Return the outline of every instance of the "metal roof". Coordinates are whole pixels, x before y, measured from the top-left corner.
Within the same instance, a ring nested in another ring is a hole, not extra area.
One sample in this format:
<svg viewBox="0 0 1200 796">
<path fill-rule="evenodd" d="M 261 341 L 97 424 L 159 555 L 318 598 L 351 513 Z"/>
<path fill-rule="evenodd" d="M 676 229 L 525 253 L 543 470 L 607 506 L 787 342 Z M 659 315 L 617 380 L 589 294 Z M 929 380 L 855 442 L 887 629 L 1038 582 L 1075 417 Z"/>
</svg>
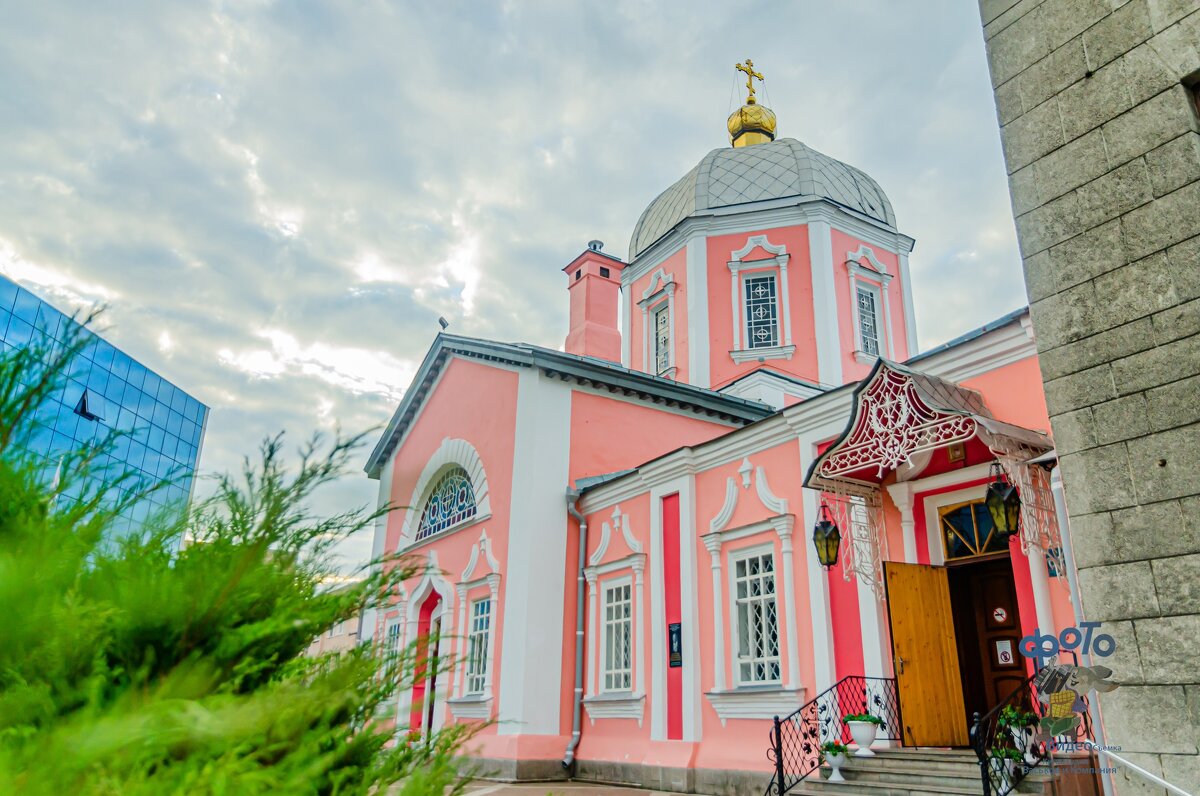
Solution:
<svg viewBox="0 0 1200 796">
<path fill-rule="evenodd" d="M 507 343 L 442 333 L 436 338 L 364 468 L 370 477 L 377 477 L 384 461 L 418 413 L 438 374 L 449 359 L 455 355 L 525 367 L 535 367 L 560 378 L 603 387 L 654 403 L 686 409 L 733 423 L 749 423 L 775 413 L 774 409 L 762 403 L 725 395 L 721 393 L 633 370 L 605 360 L 572 354 L 525 343 Z"/>
</svg>

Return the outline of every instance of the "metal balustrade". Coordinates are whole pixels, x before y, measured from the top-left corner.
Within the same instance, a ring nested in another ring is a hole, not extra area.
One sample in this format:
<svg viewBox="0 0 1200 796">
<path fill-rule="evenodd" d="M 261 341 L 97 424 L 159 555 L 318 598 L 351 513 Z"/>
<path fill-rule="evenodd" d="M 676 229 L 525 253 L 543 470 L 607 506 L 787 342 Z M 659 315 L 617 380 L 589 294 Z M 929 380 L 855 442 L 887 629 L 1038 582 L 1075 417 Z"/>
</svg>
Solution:
<svg viewBox="0 0 1200 796">
<path fill-rule="evenodd" d="M 774 717 L 770 737 L 771 744 L 767 754 L 774 764 L 775 772 L 765 796 L 782 796 L 799 784 L 820 766 L 822 743 L 830 741 L 848 743 L 851 739 L 849 728 L 843 720 L 844 715 L 870 713 L 882 721 L 876 737 L 881 740 L 901 741 L 901 713 L 895 679 L 858 676 L 847 676 L 784 718 Z"/>
</svg>

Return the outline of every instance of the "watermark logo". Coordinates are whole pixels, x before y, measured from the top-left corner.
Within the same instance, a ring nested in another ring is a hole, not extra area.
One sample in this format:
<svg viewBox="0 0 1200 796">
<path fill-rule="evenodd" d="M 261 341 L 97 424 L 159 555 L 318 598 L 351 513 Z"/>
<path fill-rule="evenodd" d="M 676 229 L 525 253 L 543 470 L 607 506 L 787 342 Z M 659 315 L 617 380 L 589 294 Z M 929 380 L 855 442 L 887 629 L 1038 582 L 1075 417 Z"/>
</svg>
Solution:
<svg viewBox="0 0 1200 796">
<path fill-rule="evenodd" d="M 1100 634 L 1093 637 L 1093 631 L 1101 626 L 1101 622 L 1081 622 L 1080 627 L 1069 627 L 1062 630 L 1057 637 L 1049 634 L 1042 634 L 1039 628 L 1035 628 L 1033 633 L 1022 638 L 1019 643 L 1019 650 L 1023 656 L 1033 658 L 1048 658 L 1056 656 L 1062 651 L 1074 651 L 1078 649 L 1084 656 L 1089 654 L 1104 658 L 1112 655 L 1116 647 L 1115 639 L 1109 634 Z"/>
<path fill-rule="evenodd" d="M 1116 642 L 1110 634 L 1092 634 L 1100 626 L 1100 622 L 1082 622 L 1079 627 L 1067 627 L 1056 636 L 1042 633 L 1037 627 L 1032 634 L 1020 639 L 1019 648 L 1022 655 L 1040 660 L 1049 659 L 1048 664 L 1039 670 L 1033 682 L 1040 701 L 1048 707 L 1046 713 L 1039 723 L 1041 731 L 1049 737 L 1059 736 L 1074 732 L 1081 722 L 1081 714 L 1088 710 L 1082 696 L 1094 689 L 1106 693 L 1117 688 L 1118 684 L 1109 679 L 1113 673 L 1109 667 L 1098 665 L 1089 667 L 1057 662 L 1057 656 L 1064 651 L 1107 657 L 1115 652 Z"/>
</svg>

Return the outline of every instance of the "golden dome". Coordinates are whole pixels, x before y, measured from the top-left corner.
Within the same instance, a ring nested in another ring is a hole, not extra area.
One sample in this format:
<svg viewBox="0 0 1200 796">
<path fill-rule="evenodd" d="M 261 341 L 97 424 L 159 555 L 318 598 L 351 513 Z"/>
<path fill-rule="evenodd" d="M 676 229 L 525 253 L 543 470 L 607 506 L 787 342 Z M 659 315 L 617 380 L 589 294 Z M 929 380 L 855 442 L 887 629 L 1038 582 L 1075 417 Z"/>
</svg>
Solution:
<svg viewBox="0 0 1200 796">
<path fill-rule="evenodd" d="M 766 107 L 758 104 L 751 98 L 748 103 L 736 110 L 728 117 L 727 124 L 731 142 L 734 147 L 742 147 L 751 145 L 768 143 L 774 140 L 777 126 L 776 117 L 773 111 Z"/>
</svg>

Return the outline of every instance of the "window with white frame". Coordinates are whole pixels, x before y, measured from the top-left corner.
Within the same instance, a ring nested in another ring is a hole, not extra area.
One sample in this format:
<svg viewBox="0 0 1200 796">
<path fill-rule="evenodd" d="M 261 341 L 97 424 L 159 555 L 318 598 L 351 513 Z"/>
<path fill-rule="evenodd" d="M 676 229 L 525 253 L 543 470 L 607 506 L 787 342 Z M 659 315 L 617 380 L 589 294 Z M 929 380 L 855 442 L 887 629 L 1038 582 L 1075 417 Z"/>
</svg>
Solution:
<svg viewBox="0 0 1200 796">
<path fill-rule="evenodd" d="M 663 374 L 671 368 L 670 353 L 671 340 L 670 311 L 669 304 L 665 302 L 653 311 L 654 343 L 653 351 L 655 364 L 655 373 L 659 375 Z"/>
<path fill-rule="evenodd" d="M 422 510 L 416 536 L 417 541 L 423 539 L 447 529 L 475 516 L 477 509 L 473 485 L 468 474 L 462 467 L 454 466 L 449 469 L 439 478 L 426 500 Z"/>
<path fill-rule="evenodd" d="M 744 303 L 747 349 L 773 347 L 779 345 L 779 335 L 777 289 L 776 275 L 772 273 L 749 275 L 744 278 Z"/>
<path fill-rule="evenodd" d="M 631 585 L 627 580 L 606 585 L 603 591 L 603 650 L 602 691 L 629 691 L 632 687 L 632 598 Z"/>
<path fill-rule="evenodd" d="M 859 285 L 856 290 L 858 331 L 859 339 L 859 350 L 871 356 L 879 356 L 880 350 L 879 303 L 877 290 L 871 287 Z"/>
<path fill-rule="evenodd" d="M 399 653 L 401 630 L 400 622 L 396 621 L 387 626 L 385 637 L 385 651 L 391 655 L 395 655 Z"/>
<path fill-rule="evenodd" d="M 471 622 L 469 631 L 466 679 L 466 694 L 481 694 L 485 690 L 487 670 L 491 612 L 491 597 L 478 600 L 472 603 L 471 612 Z"/>
<path fill-rule="evenodd" d="M 760 684 L 780 682 L 781 663 L 777 612 L 774 551 L 745 553 L 732 559 L 732 569 L 734 608 L 737 635 L 735 668 L 738 684 Z"/>
</svg>

